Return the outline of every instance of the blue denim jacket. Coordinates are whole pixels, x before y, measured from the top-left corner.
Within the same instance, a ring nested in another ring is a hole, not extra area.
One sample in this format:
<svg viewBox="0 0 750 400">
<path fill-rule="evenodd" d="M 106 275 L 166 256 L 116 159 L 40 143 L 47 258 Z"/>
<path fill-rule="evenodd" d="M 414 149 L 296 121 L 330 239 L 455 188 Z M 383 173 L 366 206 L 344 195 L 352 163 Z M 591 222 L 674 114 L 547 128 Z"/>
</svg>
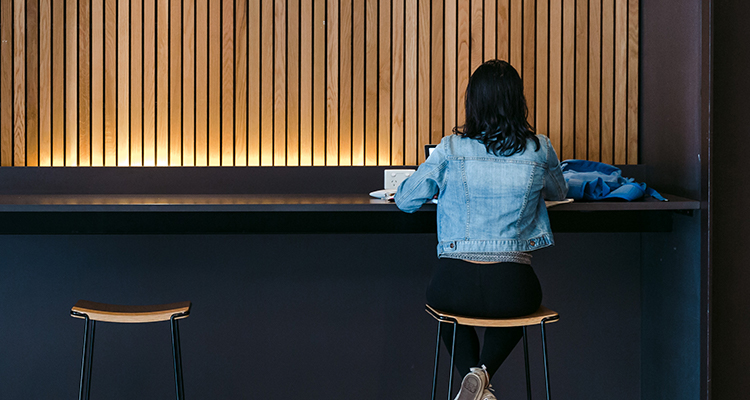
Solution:
<svg viewBox="0 0 750 400">
<path fill-rule="evenodd" d="M 401 184 L 395 196 L 396 205 L 403 211 L 411 213 L 438 194 L 437 225 L 439 243 L 437 247 L 438 257 L 483 261 L 497 261 L 497 253 L 512 252 L 525 252 L 540 249 L 554 244 L 544 200 L 561 200 L 565 198 L 568 188 L 561 171 L 560 163 L 548 138 L 542 135 L 536 135 L 540 142 L 540 149 L 535 152 L 535 143 L 529 139 L 525 152 L 509 156 L 495 156 L 487 151 L 485 145 L 476 140 L 453 134 L 444 138 L 425 162 L 419 166 L 418 170 Z"/>
</svg>

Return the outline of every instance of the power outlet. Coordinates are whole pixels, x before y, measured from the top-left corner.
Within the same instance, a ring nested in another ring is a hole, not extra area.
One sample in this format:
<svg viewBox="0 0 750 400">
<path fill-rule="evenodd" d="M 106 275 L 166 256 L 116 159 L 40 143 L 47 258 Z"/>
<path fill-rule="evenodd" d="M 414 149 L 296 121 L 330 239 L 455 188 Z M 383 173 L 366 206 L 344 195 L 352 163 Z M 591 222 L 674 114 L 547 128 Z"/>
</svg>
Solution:
<svg viewBox="0 0 750 400">
<path fill-rule="evenodd" d="M 389 190 L 396 190 L 402 181 L 412 175 L 416 171 L 413 169 L 388 169 L 384 171 L 384 189 Z"/>
</svg>

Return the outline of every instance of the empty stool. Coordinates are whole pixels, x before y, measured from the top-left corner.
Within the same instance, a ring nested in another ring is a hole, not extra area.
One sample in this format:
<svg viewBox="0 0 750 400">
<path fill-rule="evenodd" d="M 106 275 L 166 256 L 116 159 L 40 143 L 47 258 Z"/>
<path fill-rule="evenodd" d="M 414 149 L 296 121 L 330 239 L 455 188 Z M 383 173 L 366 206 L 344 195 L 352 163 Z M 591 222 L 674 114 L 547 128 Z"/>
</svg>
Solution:
<svg viewBox="0 0 750 400">
<path fill-rule="evenodd" d="M 550 400 L 549 372 L 546 346 L 545 323 L 559 321 L 559 314 L 542 306 L 533 314 L 519 317 L 494 319 L 466 317 L 452 314 L 436 310 L 427 304 L 426 311 L 438 321 L 437 340 L 433 378 L 432 400 L 435 400 L 437 377 L 437 371 L 440 347 L 440 335 L 442 323 L 450 323 L 454 324 L 453 335 L 453 340 L 451 348 L 450 377 L 448 389 L 448 398 L 451 400 L 456 331 L 456 324 L 479 327 L 522 327 L 527 391 L 527 398 L 531 400 L 531 389 L 528 354 L 527 332 L 526 327 L 533 325 L 540 325 L 541 329 L 547 398 Z"/>
<path fill-rule="evenodd" d="M 173 359 L 177 399 L 184 400 L 184 394 L 178 320 L 189 316 L 191 302 L 184 302 L 161 305 L 133 306 L 104 304 L 84 300 L 80 300 L 71 308 L 71 316 L 85 319 L 84 340 L 80 383 L 79 388 L 79 400 L 89 400 L 91 381 L 91 367 L 93 355 L 94 333 L 96 321 L 120 323 L 142 323 L 166 321 L 171 321 Z"/>
</svg>

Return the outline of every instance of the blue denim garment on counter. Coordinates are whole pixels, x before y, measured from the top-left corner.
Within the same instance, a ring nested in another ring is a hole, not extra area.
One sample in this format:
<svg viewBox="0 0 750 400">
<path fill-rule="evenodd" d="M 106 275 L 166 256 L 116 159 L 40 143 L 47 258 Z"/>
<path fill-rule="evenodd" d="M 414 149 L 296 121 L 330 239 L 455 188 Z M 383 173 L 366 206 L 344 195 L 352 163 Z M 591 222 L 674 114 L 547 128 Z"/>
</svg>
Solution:
<svg viewBox="0 0 750 400">
<path fill-rule="evenodd" d="M 636 183 L 633 178 L 623 177 L 619 168 L 604 163 L 582 160 L 564 160 L 562 164 L 562 171 L 569 188 L 567 197 L 579 200 L 623 199 L 629 201 L 641 198 L 645 195 L 653 197 L 661 201 L 668 201 L 652 188 L 648 188 L 645 183 Z"/>
<path fill-rule="evenodd" d="M 547 137 L 537 134 L 541 147 L 537 150 L 533 140 L 528 140 L 525 151 L 511 156 L 497 156 L 488 152 L 484 144 L 476 140 L 457 135 L 451 135 L 444 138 L 429 157 L 412 176 L 403 181 L 395 196 L 396 205 L 405 212 L 414 212 L 438 194 L 437 217 L 438 244 L 437 251 L 439 257 L 484 261 L 494 261 L 494 253 L 530 251 L 549 246 L 554 243 L 544 199 L 563 200 L 568 190 L 557 156 Z"/>
</svg>

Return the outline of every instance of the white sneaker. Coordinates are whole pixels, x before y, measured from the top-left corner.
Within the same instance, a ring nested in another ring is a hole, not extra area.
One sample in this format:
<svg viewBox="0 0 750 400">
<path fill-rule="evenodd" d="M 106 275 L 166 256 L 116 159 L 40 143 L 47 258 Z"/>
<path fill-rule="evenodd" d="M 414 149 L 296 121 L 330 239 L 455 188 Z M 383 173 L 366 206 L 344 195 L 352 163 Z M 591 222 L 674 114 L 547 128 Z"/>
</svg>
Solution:
<svg viewBox="0 0 750 400">
<path fill-rule="evenodd" d="M 464 377 L 461 387 L 455 399 L 456 400 L 496 400 L 495 396 L 488 390 L 489 386 L 489 376 L 484 366 L 481 368 L 471 368 L 469 373 Z"/>
</svg>

